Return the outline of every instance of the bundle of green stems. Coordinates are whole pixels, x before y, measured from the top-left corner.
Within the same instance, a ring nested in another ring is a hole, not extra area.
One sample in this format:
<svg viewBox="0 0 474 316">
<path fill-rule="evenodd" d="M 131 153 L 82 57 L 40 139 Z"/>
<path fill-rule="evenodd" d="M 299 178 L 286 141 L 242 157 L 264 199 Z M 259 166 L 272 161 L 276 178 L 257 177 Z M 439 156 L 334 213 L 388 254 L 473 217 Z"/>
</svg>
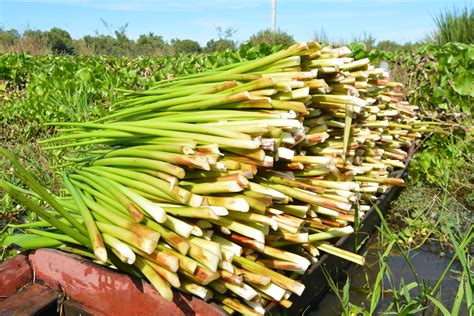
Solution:
<svg viewBox="0 0 474 316">
<path fill-rule="evenodd" d="M 354 60 L 346 47 L 322 47 L 317 43 L 300 43 L 261 59 L 230 65 L 206 72 L 165 80 L 146 91 L 121 91 L 124 95 L 107 116 L 92 122 L 57 122 L 49 124 L 58 127 L 58 136 L 42 141 L 44 150 L 68 150 L 63 164 L 52 166 L 63 174 L 64 194 L 56 196 L 39 184 L 9 152 L 1 148 L 0 152 L 11 164 L 11 170 L 30 190 L 17 187 L 4 178 L 0 185 L 26 209 L 38 213 L 39 221 L 15 225 L 16 233 L 6 238 L 4 244 L 14 243 L 26 249 L 50 247 L 84 256 L 127 273 L 146 278 L 165 299 L 172 301 L 174 288 L 220 305 L 229 313 L 261 315 L 269 304 L 275 303 L 288 308 L 292 303 L 290 295 L 301 295 L 306 287 L 297 280 L 324 252 L 363 265 L 364 257 L 338 248 L 332 244 L 340 237 L 353 233 L 355 223 L 359 223 L 380 195 L 393 185 L 404 185 L 404 180 L 389 177 L 394 170 L 405 167 L 409 146 L 431 125 L 419 121 L 416 115 L 417 107 L 406 103 L 399 91 L 401 84 L 389 80 L 387 72 L 371 65 L 367 59 Z"/>
</svg>

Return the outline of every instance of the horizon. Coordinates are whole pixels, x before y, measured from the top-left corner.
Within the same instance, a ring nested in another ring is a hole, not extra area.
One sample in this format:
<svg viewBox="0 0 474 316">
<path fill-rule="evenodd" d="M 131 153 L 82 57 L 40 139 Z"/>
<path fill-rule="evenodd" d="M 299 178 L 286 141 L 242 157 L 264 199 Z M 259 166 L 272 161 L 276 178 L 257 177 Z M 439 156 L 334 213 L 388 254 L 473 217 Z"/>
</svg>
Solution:
<svg viewBox="0 0 474 316">
<path fill-rule="evenodd" d="M 15 29 L 22 33 L 27 29 L 46 31 L 56 27 L 66 30 L 73 39 L 79 39 L 86 35 L 114 35 L 114 31 L 128 24 L 125 34 L 131 39 L 136 40 L 140 34 L 154 33 L 169 42 L 172 38 L 197 40 L 203 47 L 209 40 L 218 38 L 217 28 L 231 28 L 237 31 L 231 39 L 243 44 L 251 35 L 271 27 L 271 0 L 207 0 L 197 3 L 187 0 L 168 2 L 148 0 L 130 1 L 92 0 L 7 0 L 0 3 L 0 25 L 4 30 Z M 377 41 L 390 40 L 401 44 L 411 42 L 423 41 L 434 29 L 433 17 L 443 11 L 470 7 L 472 1 L 455 0 L 451 1 L 441 0 L 430 1 L 418 0 L 368 0 L 362 1 L 338 0 L 278 0 L 277 5 L 277 29 L 287 32 L 297 41 L 306 41 L 314 39 L 315 34 L 325 33 L 330 41 L 348 41 L 366 36 L 373 36 Z"/>
</svg>

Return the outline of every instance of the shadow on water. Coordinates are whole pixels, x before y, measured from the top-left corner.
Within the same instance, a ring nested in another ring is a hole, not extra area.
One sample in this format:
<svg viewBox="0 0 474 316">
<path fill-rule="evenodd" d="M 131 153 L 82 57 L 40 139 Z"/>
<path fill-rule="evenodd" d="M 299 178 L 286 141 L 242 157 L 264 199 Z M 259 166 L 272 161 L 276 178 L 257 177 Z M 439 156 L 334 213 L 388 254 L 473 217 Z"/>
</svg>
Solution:
<svg viewBox="0 0 474 316">
<path fill-rule="evenodd" d="M 366 310 L 370 310 L 370 300 L 368 296 L 371 287 L 375 282 L 379 269 L 379 254 L 385 250 L 381 248 L 381 244 L 378 233 L 369 242 L 366 252 L 366 267 L 352 266 L 346 271 L 340 273 L 339 287 L 341 291 L 349 273 L 351 279 L 350 290 L 350 303 L 362 307 Z M 420 280 L 424 281 L 428 286 L 433 287 L 449 264 L 453 254 L 441 255 L 439 250 L 433 245 L 426 245 L 409 253 L 409 258 Z M 386 292 L 392 288 L 399 289 L 401 284 L 407 284 L 416 281 L 412 271 L 402 255 L 396 251 L 392 251 L 387 259 L 388 266 L 393 276 L 392 285 L 385 276 L 384 283 Z M 447 309 L 451 310 L 459 285 L 462 268 L 459 263 L 455 262 L 440 284 L 441 296 L 440 300 Z M 306 314 L 311 316 L 324 315 L 341 315 L 343 310 L 337 297 L 331 290 L 322 299 L 309 308 Z M 387 308 L 392 300 L 391 295 L 386 293 L 381 301 L 375 314 L 382 314 Z M 418 287 L 410 291 L 412 298 L 418 294 Z M 423 315 L 433 315 L 433 309 L 427 309 Z M 467 315 L 464 304 L 459 315 Z"/>
</svg>

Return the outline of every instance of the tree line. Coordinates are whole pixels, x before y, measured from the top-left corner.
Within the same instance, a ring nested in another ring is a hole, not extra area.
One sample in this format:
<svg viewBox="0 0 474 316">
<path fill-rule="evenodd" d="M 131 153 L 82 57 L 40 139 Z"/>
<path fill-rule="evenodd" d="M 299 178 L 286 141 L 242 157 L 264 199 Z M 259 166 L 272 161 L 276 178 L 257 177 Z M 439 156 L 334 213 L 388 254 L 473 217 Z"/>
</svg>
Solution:
<svg viewBox="0 0 474 316">
<path fill-rule="evenodd" d="M 218 34 L 217 38 L 209 40 L 203 47 L 197 41 L 190 39 L 172 39 L 168 41 L 161 36 L 154 33 L 142 34 L 136 40 L 129 38 L 126 34 L 126 25 L 114 31 L 112 35 L 99 34 L 91 35 L 86 35 L 79 39 L 73 39 L 68 31 L 55 27 L 48 31 L 34 30 L 27 30 L 21 33 L 14 29 L 7 30 L 0 27 L 0 53 L 15 52 L 24 52 L 35 55 L 45 55 L 51 53 L 65 55 L 100 55 L 123 56 L 163 56 L 221 51 L 229 49 L 239 49 L 240 44 L 232 38 L 236 31 L 231 28 L 224 29 L 216 28 Z M 245 42 L 254 45 L 263 44 L 288 46 L 296 42 L 292 35 L 280 30 L 274 33 L 267 29 L 254 34 Z"/>
<path fill-rule="evenodd" d="M 32 30 L 27 30 L 21 34 L 15 29 L 5 30 L 0 27 L 0 53 L 17 52 L 23 52 L 33 55 L 46 55 L 51 53 L 61 55 L 97 55 L 120 56 L 170 56 L 182 54 L 209 53 L 228 50 L 236 50 L 242 45 L 248 44 L 255 46 L 266 44 L 270 46 L 279 45 L 287 47 L 295 43 L 294 37 L 285 31 L 280 30 L 273 32 L 269 29 L 262 30 L 250 36 L 246 41 L 239 43 L 233 39 L 236 30 L 232 28 L 223 29 L 217 26 L 217 38 L 209 40 L 203 47 L 197 41 L 190 39 L 181 39 L 175 38 L 168 41 L 163 37 L 152 32 L 140 35 L 136 40 L 129 38 L 126 34 L 126 25 L 114 31 L 112 35 L 97 34 L 93 35 L 86 35 L 79 39 L 73 39 L 69 33 L 65 30 L 55 27 L 48 31 Z M 375 49 L 387 51 L 397 51 L 402 49 L 415 50 L 425 42 L 408 43 L 400 44 L 390 40 L 377 41 L 372 35 L 366 33 L 349 41 L 330 39 L 322 29 L 319 33 L 315 31 L 313 39 L 323 44 L 339 46 L 349 45 L 353 43 L 362 42 L 368 51 Z"/>
</svg>

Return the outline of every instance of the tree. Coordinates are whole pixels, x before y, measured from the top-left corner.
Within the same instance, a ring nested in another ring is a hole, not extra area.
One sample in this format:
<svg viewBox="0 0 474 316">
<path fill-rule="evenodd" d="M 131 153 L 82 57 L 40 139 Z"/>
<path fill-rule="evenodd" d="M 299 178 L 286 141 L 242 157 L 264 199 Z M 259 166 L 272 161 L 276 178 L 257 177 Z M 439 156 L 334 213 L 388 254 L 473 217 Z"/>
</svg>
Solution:
<svg viewBox="0 0 474 316">
<path fill-rule="evenodd" d="M 218 40 L 210 39 L 206 44 L 205 51 L 208 52 L 220 51 L 224 51 L 228 49 L 236 49 L 237 43 L 232 39 L 237 30 L 231 27 L 224 29 L 217 25 L 216 29 L 218 37 Z"/>
<path fill-rule="evenodd" d="M 2 28 L 0 28 L 0 45 L 5 46 L 11 46 L 16 44 L 21 38 L 21 36 L 19 32 L 15 29 L 5 30 Z"/>
<path fill-rule="evenodd" d="M 123 56 L 128 56 L 133 54 L 135 44 L 134 41 L 129 39 L 126 34 L 124 30 L 118 30 L 120 31 L 115 31 L 115 36 L 114 55 Z"/>
<path fill-rule="evenodd" d="M 172 39 L 171 42 L 172 47 L 176 55 L 177 54 L 183 54 L 200 53 L 202 50 L 198 42 L 193 40 L 187 39 L 182 40 L 178 39 Z"/>
<path fill-rule="evenodd" d="M 86 46 L 94 52 L 94 54 L 101 55 L 114 55 L 115 51 L 114 47 L 115 45 L 115 39 L 111 36 L 107 35 L 103 35 L 93 36 L 87 35 L 83 37 Z"/>
<path fill-rule="evenodd" d="M 169 44 L 164 40 L 162 36 L 158 36 L 151 32 L 149 33 L 140 35 L 136 43 L 136 51 L 138 55 L 145 55 L 149 56 L 158 55 L 163 55 L 163 54 Z"/>
<path fill-rule="evenodd" d="M 33 55 L 45 55 L 51 53 L 50 46 L 48 43 L 47 32 L 43 32 L 39 30 L 26 30 L 23 34 L 20 42 L 21 46 L 21 51 L 26 52 Z"/>
<path fill-rule="evenodd" d="M 397 51 L 401 49 L 402 47 L 402 45 L 390 40 L 385 40 L 377 43 L 376 47 L 378 50 L 389 51 Z"/>
<path fill-rule="evenodd" d="M 256 46 L 260 44 L 266 44 L 272 46 L 277 45 L 281 45 L 287 47 L 295 43 L 294 37 L 286 32 L 281 30 L 277 30 L 277 32 L 273 32 L 269 29 L 265 29 L 251 36 L 248 41 L 251 45 Z"/>
<path fill-rule="evenodd" d="M 236 49 L 236 46 L 234 41 L 226 39 L 220 39 L 216 40 L 212 39 L 206 43 L 206 46 L 204 50 L 207 52 L 224 51 L 228 49 L 232 49 L 230 50 Z"/>
<path fill-rule="evenodd" d="M 46 38 L 47 36 L 47 32 L 43 32 L 39 30 L 33 30 L 29 29 L 25 31 L 24 32 L 22 37 L 24 38 L 27 37 L 38 40 L 42 40 Z"/>
<path fill-rule="evenodd" d="M 73 41 L 70 35 L 67 31 L 54 27 L 50 31 L 46 33 L 48 44 L 53 52 L 57 54 L 74 54 L 75 50 L 74 48 Z"/>
<path fill-rule="evenodd" d="M 217 32 L 218 36 L 219 39 L 223 39 L 232 40 L 233 37 L 238 30 L 232 27 L 228 27 L 225 29 L 221 29 L 223 28 L 219 26 L 215 27 L 215 28 Z"/>
</svg>

